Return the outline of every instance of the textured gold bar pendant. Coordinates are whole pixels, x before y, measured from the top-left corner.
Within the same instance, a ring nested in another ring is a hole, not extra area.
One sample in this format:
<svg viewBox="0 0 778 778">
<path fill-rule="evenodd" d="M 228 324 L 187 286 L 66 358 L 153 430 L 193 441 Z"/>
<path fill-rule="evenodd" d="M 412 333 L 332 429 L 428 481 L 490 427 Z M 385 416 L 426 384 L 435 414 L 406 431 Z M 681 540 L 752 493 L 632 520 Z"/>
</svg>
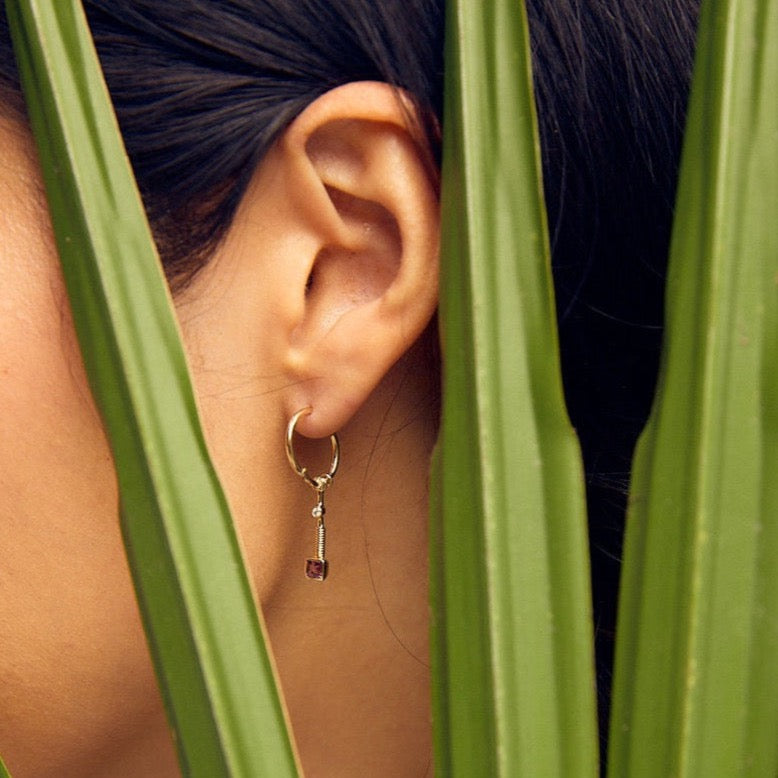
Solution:
<svg viewBox="0 0 778 778">
<path fill-rule="evenodd" d="M 324 523 L 324 516 L 325 510 L 323 502 L 323 495 L 321 492 L 319 496 L 319 501 L 312 511 L 312 515 L 317 519 L 317 557 L 306 559 L 305 571 L 306 577 L 311 580 L 324 581 L 326 577 L 328 569 L 328 565 L 325 555 L 325 549 L 326 531 Z"/>
</svg>

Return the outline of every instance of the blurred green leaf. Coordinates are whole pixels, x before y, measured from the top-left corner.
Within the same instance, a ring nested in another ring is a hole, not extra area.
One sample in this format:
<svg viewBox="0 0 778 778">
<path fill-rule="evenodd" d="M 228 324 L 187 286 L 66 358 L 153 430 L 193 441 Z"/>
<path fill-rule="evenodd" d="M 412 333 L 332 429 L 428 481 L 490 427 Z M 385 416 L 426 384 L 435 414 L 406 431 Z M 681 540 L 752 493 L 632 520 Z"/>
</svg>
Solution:
<svg viewBox="0 0 778 778">
<path fill-rule="evenodd" d="M 7 769 L 4 763 L 3 762 L 2 758 L 0 758 L 0 778 L 11 778 L 10 774 Z"/>
<path fill-rule="evenodd" d="M 611 738 L 610 776 L 698 776 L 705 778 L 778 775 L 778 396 L 778 4 L 764 0 L 715 0 L 703 4 L 667 291 L 667 333 L 663 368 L 653 413 L 636 455 L 622 582 Z"/>
<path fill-rule="evenodd" d="M 290 776 L 296 774 L 294 758 L 254 602 L 226 504 L 203 442 L 183 353 L 166 286 L 117 129 L 80 3 L 75 0 L 6 0 L 32 125 L 36 136 L 65 279 L 90 381 L 110 439 L 120 484 L 122 528 L 144 620 L 185 774 L 195 776 Z"/>
<path fill-rule="evenodd" d="M 444 127 L 441 325 L 445 360 L 442 425 L 432 499 L 431 566 L 436 771 L 442 776 L 584 777 L 597 775 L 597 742 L 584 488 L 579 448 L 563 407 L 545 215 L 543 205 L 524 4 L 503 0 L 483 4 L 458 0 L 448 3 L 446 105 Z"/>
</svg>

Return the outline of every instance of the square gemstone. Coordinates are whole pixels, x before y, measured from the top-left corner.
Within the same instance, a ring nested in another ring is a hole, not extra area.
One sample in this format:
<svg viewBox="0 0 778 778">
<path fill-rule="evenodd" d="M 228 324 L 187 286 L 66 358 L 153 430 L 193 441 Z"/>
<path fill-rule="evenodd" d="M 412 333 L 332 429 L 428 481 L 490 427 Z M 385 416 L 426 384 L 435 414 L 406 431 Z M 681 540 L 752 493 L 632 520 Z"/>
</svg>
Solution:
<svg viewBox="0 0 778 778">
<path fill-rule="evenodd" d="M 327 561 L 322 559 L 309 559 L 306 560 L 305 572 L 306 577 L 312 580 L 322 581 L 326 578 L 327 572 Z"/>
</svg>

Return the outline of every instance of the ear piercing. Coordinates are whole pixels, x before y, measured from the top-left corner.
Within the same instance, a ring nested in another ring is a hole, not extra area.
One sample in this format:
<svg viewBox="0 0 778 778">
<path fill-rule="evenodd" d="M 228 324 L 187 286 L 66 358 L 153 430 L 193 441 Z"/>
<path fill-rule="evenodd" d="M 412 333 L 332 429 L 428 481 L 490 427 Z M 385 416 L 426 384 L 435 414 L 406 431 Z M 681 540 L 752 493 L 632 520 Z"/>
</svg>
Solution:
<svg viewBox="0 0 778 778">
<path fill-rule="evenodd" d="M 328 565 L 325 555 L 326 530 L 324 520 L 325 513 L 324 494 L 331 484 L 338 468 L 340 451 L 337 435 L 330 435 L 331 449 L 331 461 L 328 473 L 315 477 L 311 477 L 306 468 L 300 466 L 294 451 L 293 440 L 296 425 L 301 417 L 308 415 L 312 412 L 312 407 L 307 407 L 294 414 L 287 426 L 285 445 L 287 458 L 292 468 L 316 493 L 316 503 L 311 512 L 312 516 L 316 519 L 317 544 L 315 557 L 306 559 L 305 574 L 309 580 L 322 581 L 327 577 Z"/>
</svg>

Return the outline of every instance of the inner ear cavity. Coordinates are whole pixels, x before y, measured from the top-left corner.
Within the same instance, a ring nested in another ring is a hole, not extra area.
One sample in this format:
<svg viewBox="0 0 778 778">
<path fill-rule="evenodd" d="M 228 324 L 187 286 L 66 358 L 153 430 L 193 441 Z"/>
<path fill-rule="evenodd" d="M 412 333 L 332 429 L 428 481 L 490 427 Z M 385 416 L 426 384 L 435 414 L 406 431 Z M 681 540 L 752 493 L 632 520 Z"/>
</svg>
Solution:
<svg viewBox="0 0 778 778">
<path fill-rule="evenodd" d="M 326 322 L 331 323 L 348 310 L 381 297 L 391 285 L 400 270 L 402 247 L 400 231 L 396 220 L 389 210 L 379 203 L 356 197 L 336 188 L 327 186 L 327 192 L 341 219 L 349 237 L 348 245 L 326 245 L 317 255 L 307 288 L 307 312 L 320 326 Z"/>
</svg>

